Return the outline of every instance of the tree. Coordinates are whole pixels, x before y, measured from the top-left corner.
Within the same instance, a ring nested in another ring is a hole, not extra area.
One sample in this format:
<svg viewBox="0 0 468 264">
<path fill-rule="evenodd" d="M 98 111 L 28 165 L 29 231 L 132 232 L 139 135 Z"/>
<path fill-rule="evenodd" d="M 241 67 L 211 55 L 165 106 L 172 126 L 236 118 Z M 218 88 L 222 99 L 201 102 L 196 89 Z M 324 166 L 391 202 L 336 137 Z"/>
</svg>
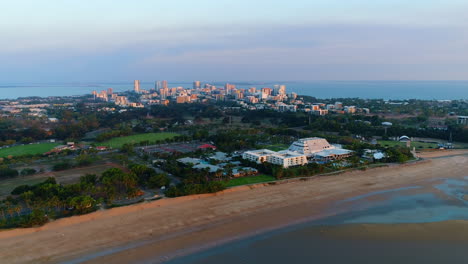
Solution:
<svg viewBox="0 0 468 264">
<path fill-rule="evenodd" d="M 78 166 L 88 166 L 92 164 L 93 164 L 97 157 L 85 154 L 82 154 L 75 158 L 75 159 Z"/>
<path fill-rule="evenodd" d="M 96 204 L 96 200 L 95 200 L 91 197 L 87 195 L 85 196 L 79 196 L 71 198 L 69 205 L 73 207 L 75 212 L 79 214 L 82 214 L 87 213 L 93 211 Z"/>
<path fill-rule="evenodd" d="M 72 165 L 70 162 L 66 161 L 61 161 L 63 162 L 58 163 L 54 165 L 53 165 L 52 169 L 55 171 L 60 171 L 69 169 L 73 166 Z"/>
<path fill-rule="evenodd" d="M 19 175 L 18 171 L 10 168 L 4 167 L 2 168 L 0 168 L 0 179 L 2 178 L 6 178 L 15 177 Z"/>
<path fill-rule="evenodd" d="M 135 153 L 134 146 L 131 144 L 124 144 L 121 148 L 121 152 L 126 153 L 130 155 L 130 154 L 134 154 Z"/>
<path fill-rule="evenodd" d="M 31 168 L 26 168 L 20 171 L 22 172 L 20 173 L 23 177 L 24 176 L 32 175 L 38 172 L 35 169 Z"/>
<path fill-rule="evenodd" d="M 167 174 L 157 174 L 152 176 L 151 176 L 148 181 L 148 187 L 153 188 L 160 188 L 163 186 L 167 186 L 170 184 L 170 180 Z"/>
</svg>

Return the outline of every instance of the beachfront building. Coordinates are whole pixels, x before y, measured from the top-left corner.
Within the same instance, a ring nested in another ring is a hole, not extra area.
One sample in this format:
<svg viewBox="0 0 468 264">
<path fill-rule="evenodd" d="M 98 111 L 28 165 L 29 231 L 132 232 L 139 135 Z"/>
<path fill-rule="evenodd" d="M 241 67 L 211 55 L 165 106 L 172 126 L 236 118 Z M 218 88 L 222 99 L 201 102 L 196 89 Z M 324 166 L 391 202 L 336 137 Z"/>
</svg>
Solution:
<svg viewBox="0 0 468 264">
<path fill-rule="evenodd" d="M 260 163 L 267 162 L 269 156 L 275 154 L 276 152 L 270 150 L 264 149 L 260 149 L 262 150 L 258 150 L 248 151 L 243 153 L 243 159 L 249 160 L 253 162 Z"/>
<path fill-rule="evenodd" d="M 347 158 L 351 156 L 353 152 L 349 150 L 338 148 L 335 148 L 331 149 L 327 149 L 320 152 L 314 154 L 311 160 L 318 163 L 326 163 Z"/>
<path fill-rule="evenodd" d="M 294 166 L 302 166 L 307 164 L 308 162 L 307 158 L 305 155 L 294 152 L 291 152 L 286 150 L 284 151 L 277 152 L 267 157 L 267 162 L 277 165 L 284 167 L 282 168 L 286 168 Z"/>
<path fill-rule="evenodd" d="M 243 153 L 243 158 L 255 162 L 259 163 L 267 162 L 272 164 L 279 165 L 285 168 L 296 166 L 300 166 L 304 165 L 308 163 L 307 158 L 305 155 L 295 152 L 291 152 L 287 150 L 278 152 L 273 151 L 265 149 L 249 151 Z"/>
<path fill-rule="evenodd" d="M 318 162 L 329 162 L 346 158 L 352 155 L 353 151 L 340 148 L 342 146 L 335 146 L 330 144 L 326 139 L 322 138 L 315 137 L 313 138 L 308 138 L 300 139 L 296 141 L 290 146 L 289 151 L 298 153 L 306 155 L 311 161 Z"/>
<path fill-rule="evenodd" d="M 331 149 L 335 147 L 331 145 L 330 145 L 327 140 L 322 138 L 315 137 L 313 138 L 308 138 L 300 139 L 296 141 L 289 147 L 289 151 L 303 154 L 309 157 L 313 156 L 313 154 L 320 152 L 324 150 Z"/>
<path fill-rule="evenodd" d="M 289 148 L 290 149 L 277 152 L 265 149 L 244 152 L 243 158 L 254 162 L 261 163 L 266 162 L 282 166 L 286 168 L 293 166 L 301 166 L 307 164 L 308 161 L 322 163 L 330 162 L 350 157 L 353 153 L 353 151 L 341 148 L 341 146 L 331 145 L 326 139 L 314 137 L 315 138 L 308 138 L 300 139 L 292 144 Z"/>
</svg>

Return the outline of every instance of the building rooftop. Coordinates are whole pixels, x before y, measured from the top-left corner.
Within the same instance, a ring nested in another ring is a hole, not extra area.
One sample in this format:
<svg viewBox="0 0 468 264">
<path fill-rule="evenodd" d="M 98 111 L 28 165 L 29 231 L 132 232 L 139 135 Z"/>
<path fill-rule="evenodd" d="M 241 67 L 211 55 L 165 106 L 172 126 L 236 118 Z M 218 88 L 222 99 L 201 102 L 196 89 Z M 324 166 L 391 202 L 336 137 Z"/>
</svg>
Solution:
<svg viewBox="0 0 468 264">
<path fill-rule="evenodd" d="M 266 149 L 259 149 L 261 150 L 257 150 L 247 151 L 249 154 L 261 156 L 276 154 L 277 152 Z"/>
<path fill-rule="evenodd" d="M 340 155 L 346 155 L 351 153 L 354 151 L 343 149 L 328 149 L 314 154 L 316 155 L 314 156 L 322 157 L 326 157 Z"/>
</svg>

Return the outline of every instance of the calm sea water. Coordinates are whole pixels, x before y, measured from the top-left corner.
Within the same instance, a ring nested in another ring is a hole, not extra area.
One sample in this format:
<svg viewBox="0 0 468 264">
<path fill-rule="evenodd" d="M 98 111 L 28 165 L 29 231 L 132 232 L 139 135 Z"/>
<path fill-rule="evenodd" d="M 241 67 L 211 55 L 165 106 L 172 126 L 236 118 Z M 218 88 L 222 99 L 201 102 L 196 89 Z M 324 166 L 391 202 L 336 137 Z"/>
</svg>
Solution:
<svg viewBox="0 0 468 264">
<path fill-rule="evenodd" d="M 273 84 L 286 84 L 288 92 L 295 92 L 302 95 L 314 96 L 320 98 L 342 98 L 353 97 L 377 99 L 436 99 L 440 100 L 449 99 L 468 99 L 468 81 L 312 81 L 308 82 L 261 82 L 249 84 L 241 84 L 237 86 L 241 88 L 255 87 L 259 88 L 266 87 L 272 87 Z M 65 96 L 89 94 L 94 90 L 103 90 L 109 88 L 113 88 L 115 92 L 119 92 L 133 89 L 133 82 L 129 82 L 89 83 L 57 83 L 53 84 L 25 83 L 0 83 L 0 98 L 7 99 L 14 99 L 19 97 L 36 96 Z M 169 87 L 176 87 L 180 86 L 190 88 L 191 82 L 169 83 Z M 149 89 L 154 87 L 154 82 L 145 82 L 141 84 L 143 89 Z"/>
<path fill-rule="evenodd" d="M 227 244 L 207 251 L 170 261 L 169 264 L 184 264 L 245 263 L 267 263 L 271 264 L 294 263 L 328 263 L 332 264 L 351 263 L 425 263 L 468 263 L 468 241 L 458 243 L 435 241 L 389 241 L 381 239 L 347 238 L 334 238 L 317 233 L 317 227 L 325 225 L 335 225 L 369 223 L 388 224 L 433 222 L 449 220 L 468 220 L 468 204 L 464 197 L 468 190 L 468 178 L 459 180 L 443 180 L 433 181 L 431 187 L 413 186 L 399 189 L 373 193 L 338 202 L 335 207 L 348 207 L 348 212 L 331 218 L 287 228 L 252 238 Z"/>
</svg>

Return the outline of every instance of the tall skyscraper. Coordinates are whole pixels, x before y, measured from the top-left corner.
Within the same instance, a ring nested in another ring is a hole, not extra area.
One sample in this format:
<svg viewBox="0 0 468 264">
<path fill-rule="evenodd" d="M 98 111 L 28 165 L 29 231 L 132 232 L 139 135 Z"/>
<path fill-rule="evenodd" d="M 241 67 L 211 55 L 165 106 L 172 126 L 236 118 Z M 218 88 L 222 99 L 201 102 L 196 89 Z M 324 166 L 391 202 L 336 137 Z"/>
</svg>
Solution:
<svg viewBox="0 0 468 264">
<path fill-rule="evenodd" d="M 113 88 L 108 88 L 107 90 L 107 94 L 110 95 L 114 94 L 113 93 Z"/>
<path fill-rule="evenodd" d="M 286 86 L 284 85 L 274 85 L 273 88 L 273 95 L 285 95 L 286 93 Z"/>
<path fill-rule="evenodd" d="M 279 93 L 279 89 L 280 89 L 279 85 L 275 85 L 273 86 L 273 90 L 272 94 L 274 95 L 278 95 Z"/>
<path fill-rule="evenodd" d="M 286 85 L 280 85 L 279 88 L 279 94 L 285 95 L 286 93 Z"/>
<path fill-rule="evenodd" d="M 193 84 L 193 89 L 200 89 L 201 87 L 201 82 L 199 81 L 194 81 Z"/>
<path fill-rule="evenodd" d="M 140 91 L 140 82 L 139 80 L 135 80 L 134 83 L 134 91 L 137 93 L 141 92 Z"/>
<path fill-rule="evenodd" d="M 156 81 L 155 85 L 155 89 L 158 90 L 162 88 L 161 83 L 161 81 Z"/>
<path fill-rule="evenodd" d="M 163 80 L 162 83 L 162 88 L 165 88 L 163 89 L 168 88 L 168 82 L 165 80 Z"/>
</svg>

